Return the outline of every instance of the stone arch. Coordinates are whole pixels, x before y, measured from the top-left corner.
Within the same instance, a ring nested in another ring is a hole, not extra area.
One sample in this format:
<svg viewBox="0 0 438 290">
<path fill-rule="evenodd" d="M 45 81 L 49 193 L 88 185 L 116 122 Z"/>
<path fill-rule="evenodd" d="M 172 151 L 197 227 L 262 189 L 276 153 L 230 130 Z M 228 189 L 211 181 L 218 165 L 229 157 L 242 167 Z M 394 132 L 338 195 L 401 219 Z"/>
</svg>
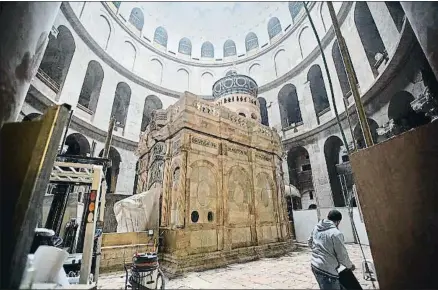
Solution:
<svg viewBox="0 0 438 290">
<path fill-rule="evenodd" d="M 137 7 L 136 7 L 132 9 L 128 20 L 134 27 L 140 31 L 143 29 L 144 23 L 144 15 L 141 9 Z"/>
<path fill-rule="evenodd" d="M 39 77 L 44 82 L 53 90 L 57 93 L 59 93 L 63 86 L 66 77 L 69 70 L 76 47 L 73 35 L 67 27 L 60 25 L 58 28 L 58 34 L 56 38 L 53 34 L 49 34 L 49 41 L 39 68 Z"/>
<path fill-rule="evenodd" d="M 388 107 L 388 119 L 393 120 L 394 124 L 397 128 L 396 133 L 401 133 L 416 127 L 426 124 L 430 122 L 430 118 L 425 116 L 424 113 L 418 113 L 413 110 L 410 102 L 414 101 L 414 97 L 409 92 L 405 91 L 399 91 L 391 97 Z"/>
<path fill-rule="evenodd" d="M 295 147 L 289 150 L 287 156 L 287 160 L 289 176 L 289 182 L 300 191 L 301 195 L 305 192 L 314 190 L 313 183 L 312 171 L 311 167 L 309 153 L 304 147 L 300 146 L 299 147 Z"/>
<path fill-rule="evenodd" d="M 86 137 L 83 135 L 79 133 L 73 133 L 69 135 L 68 135 L 66 139 L 65 144 L 68 147 L 65 153 L 67 155 L 81 156 L 85 156 L 89 155 L 91 151 L 90 148 L 90 144 Z"/>
<path fill-rule="evenodd" d="M 141 126 L 141 130 L 143 133 L 150 122 L 151 118 L 151 115 L 154 110 L 162 109 L 163 107 L 161 100 L 157 97 L 153 95 L 150 95 L 145 98 L 144 105 L 142 121 Z"/>
<path fill-rule="evenodd" d="M 209 212 L 217 213 L 218 204 L 217 203 L 218 188 L 217 173 L 214 164 L 205 160 L 199 160 L 194 162 L 190 165 L 189 180 L 190 199 L 189 212 L 197 211 L 199 214 L 199 221 L 196 223 L 209 223 L 207 216 Z M 216 213 L 215 216 L 219 216 Z"/>
<path fill-rule="evenodd" d="M 123 59 L 122 64 L 125 65 L 127 69 L 133 70 L 135 63 L 137 52 L 137 50 L 133 43 L 129 41 L 125 41 L 123 45 Z"/>
<path fill-rule="evenodd" d="M 99 27 L 99 33 L 98 33 L 94 36 L 97 43 L 105 50 L 108 48 L 108 44 L 111 36 L 112 30 L 112 28 L 110 22 L 107 17 L 108 16 L 102 15 L 101 14 L 97 21 L 96 26 Z"/>
<path fill-rule="evenodd" d="M 238 165 L 235 165 L 228 170 L 227 175 L 227 198 L 230 210 L 229 209 L 227 218 L 229 223 L 234 224 L 238 224 L 245 223 L 248 219 L 250 213 L 251 195 L 252 188 L 251 181 L 249 174 L 244 168 Z"/>
<path fill-rule="evenodd" d="M 89 62 L 86 73 L 81 90 L 78 103 L 85 108 L 89 110 L 94 113 L 96 112 L 97 105 L 99 98 L 103 81 L 104 75 L 103 69 L 100 64 L 96 61 L 93 60 Z"/>
<path fill-rule="evenodd" d="M 262 74 L 263 72 L 261 68 L 261 65 L 258 63 L 253 63 L 249 68 L 248 72 L 249 76 L 255 80 L 259 85 L 261 83 L 258 83 L 262 81 L 261 73 Z"/>
<path fill-rule="evenodd" d="M 279 77 L 285 74 L 289 69 L 289 60 L 287 55 L 284 49 L 280 49 L 275 55 L 274 57 L 274 61 L 275 67 L 276 77 Z"/>
<path fill-rule="evenodd" d="M 302 123 L 302 117 L 297 93 L 295 85 L 290 84 L 286 84 L 280 91 L 278 95 L 278 101 L 280 113 L 281 123 L 283 128 L 286 128 L 292 125 L 296 125 Z"/>
<path fill-rule="evenodd" d="M 313 51 L 317 44 L 316 39 L 311 29 L 307 26 L 306 26 L 301 29 L 298 39 L 301 55 L 303 59 Z"/>
<path fill-rule="evenodd" d="M 267 172 L 261 172 L 257 174 L 255 181 L 255 191 L 256 207 L 260 213 L 265 213 L 269 212 L 273 215 L 260 214 L 260 221 L 272 221 L 274 217 L 274 212 L 273 208 L 274 204 L 275 189 L 275 185 L 272 179 Z"/>
<path fill-rule="evenodd" d="M 208 72 L 204 72 L 201 76 L 201 94 L 206 95 L 211 95 L 212 93 L 212 89 L 214 82 L 214 78 L 212 73 Z"/>
<path fill-rule="evenodd" d="M 125 128 L 131 96 L 131 91 L 130 86 L 123 82 L 119 82 L 116 88 L 115 95 L 112 108 L 111 118 L 115 118 L 116 122 L 116 126 L 121 128 Z"/>
<path fill-rule="evenodd" d="M 356 145 L 358 149 L 362 149 L 365 148 L 365 140 L 363 136 L 362 129 L 359 123 L 354 127 L 353 133 L 356 144 Z M 367 118 L 368 125 L 369 125 L 374 145 L 378 142 L 378 135 L 377 130 L 379 126 L 376 121 L 370 118 Z"/>
<path fill-rule="evenodd" d="M 268 114 L 267 105 L 266 99 L 265 99 L 262 97 L 258 97 L 260 111 L 261 119 L 261 123 L 266 126 L 269 126 L 269 118 Z"/>
<path fill-rule="evenodd" d="M 337 136 L 331 136 L 324 142 L 324 153 L 331 190 L 332 194 L 333 202 L 335 207 L 341 207 L 345 206 L 345 200 L 343 196 L 342 187 L 338 177 L 337 169 L 336 165 L 340 164 L 342 159 L 344 145 L 341 139 Z"/>
<path fill-rule="evenodd" d="M 107 185 L 107 193 L 115 193 L 117 185 L 118 177 L 120 170 L 120 164 L 122 161 L 120 154 L 117 149 L 116 149 L 112 146 L 111 145 L 109 152 L 108 157 L 111 161 L 111 167 L 107 169 L 106 173 L 105 178 Z M 99 157 L 102 157 L 104 149 L 102 149 L 99 154 Z"/>
<path fill-rule="evenodd" d="M 361 41 L 363 46 L 370 66 L 373 73 L 375 77 L 379 75 L 378 69 L 379 59 L 385 55 L 386 53 L 385 47 L 383 42 L 368 6 L 367 2 L 356 2 L 354 12 L 354 21 Z"/>
<path fill-rule="evenodd" d="M 181 68 L 177 70 L 177 75 L 178 83 L 177 81 L 178 86 L 178 90 L 183 92 L 189 90 L 189 73 L 186 69 L 182 68 Z"/>
<path fill-rule="evenodd" d="M 319 65 L 315 64 L 309 70 L 307 76 L 307 80 L 310 84 L 310 88 L 313 101 L 318 124 L 320 123 L 319 118 L 321 115 L 330 110 L 330 106 L 325 85 L 321 69 Z"/>
<path fill-rule="evenodd" d="M 150 60 L 149 71 L 148 69 L 149 73 L 148 76 L 152 83 L 159 85 L 161 85 L 162 82 L 163 66 L 161 61 L 155 58 Z"/>
</svg>

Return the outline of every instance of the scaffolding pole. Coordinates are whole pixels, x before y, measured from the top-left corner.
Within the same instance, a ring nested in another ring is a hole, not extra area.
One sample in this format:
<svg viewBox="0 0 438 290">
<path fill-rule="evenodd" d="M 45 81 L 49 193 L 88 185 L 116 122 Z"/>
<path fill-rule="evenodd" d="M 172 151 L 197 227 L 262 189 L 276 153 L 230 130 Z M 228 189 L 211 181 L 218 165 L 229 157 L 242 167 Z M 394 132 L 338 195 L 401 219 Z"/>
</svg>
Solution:
<svg viewBox="0 0 438 290">
<path fill-rule="evenodd" d="M 345 41 L 342 35 L 335 11 L 332 2 L 328 1 L 327 4 L 332 21 L 337 40 L 348 78 L 350 86 L 355 103 L 359 121 L 367 148 L 373 145 L 373 141 L 371 133 L 362 102 L 360 96 L 356 82 L 352 64 Z"/>
</svg>

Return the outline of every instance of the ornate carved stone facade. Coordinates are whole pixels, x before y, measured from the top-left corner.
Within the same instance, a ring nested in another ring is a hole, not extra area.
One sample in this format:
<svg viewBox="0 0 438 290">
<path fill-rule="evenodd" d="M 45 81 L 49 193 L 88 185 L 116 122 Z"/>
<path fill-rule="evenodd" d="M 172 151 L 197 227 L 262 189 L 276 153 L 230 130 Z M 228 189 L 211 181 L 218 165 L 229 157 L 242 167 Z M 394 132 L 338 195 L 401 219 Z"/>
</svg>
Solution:
<svg viewBox="0 0 438 290">
<path fill-rule="evenodd" d="M 281 171 L 282 149 L 279 136 L 275 131 L 261 124 L 255 119 L 243 117 L 222 105 L 202 100 L 196 96 L 186 92 L 180 100 L 166 110 L 159 110 L 160 122 L 153 120 L 141 139 L 137 153 L 140 157 L 140 162 L 138 192 L 144 191 L 154 184 L 162 185 L 161 230 L 163 237 L 162 264 L 169 274 L 177 274 L 187 270 L 200 270 L 258 257 L 279 255 L 289 250 L 292 245 L 284 195 L 284 184 Z"/>
</svg>

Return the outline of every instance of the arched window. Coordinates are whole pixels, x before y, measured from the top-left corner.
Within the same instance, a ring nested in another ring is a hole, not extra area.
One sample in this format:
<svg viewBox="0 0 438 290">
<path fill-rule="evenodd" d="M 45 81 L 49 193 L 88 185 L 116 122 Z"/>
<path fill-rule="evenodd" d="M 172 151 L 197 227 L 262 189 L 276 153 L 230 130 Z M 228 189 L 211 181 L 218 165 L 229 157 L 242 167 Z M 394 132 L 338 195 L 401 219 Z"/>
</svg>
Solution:
<svg viewBox="0 0 438 290">
<path fill-rule="evenodd" d="M 332 56 L 335 66 L 337 76 L 340 83 L 341 89 L 342 92 L 344 97 L 348 97 L 351 93 L 351 91 L 346 71 L 344 63 L 342 58 L 337 40 L 335 40 L 333 45 L 332 48 Z M 353 74 L 356 80 L 356 84 L 358 83 L 355 71 L 353 66 Z"/>
<path fill-rule="evenodd" d="M 201 51 L 201 57 L 210 58 L 214 58 L 214 49 L 213 44 L 207 41 L 202 44 Z"/>
<path fill-rule="evenodd" d="M 151 95 L 146 97 L 144 104 L 143 114 L 141 126 L 141 131 L 144 132 L 151 119 L 151 115 L 154 110 L 162 109 L 163 106 L 161 100 L 157 97 L 153 95 Z"/>
<path fill-rule="evenodd" d="M 354 20 L 360 38 L 366 54 L 369 64 L 373 73 L 375 77 L 379 75 L 378 68 L 382 62 L 383 58 L 387 57 L 385 48 L 382 40 L 368 6 L 367 2 L 356 2 L 354 13 Z"/>
<path fill-rule="evenodd" d="M 313 65 L 309 70 L 307 75 L 307 79 L 310 83 L 310 88 L 315 109 L 315 112 L 318 118 L 318 125 L 319 123 L 319 116 L 330 110 L 330 106 L 322 73 L 321 68 L 317 65 Z"/>
<path fill-rule="evenodd" d="M 141 31 L 144 25 L 144 16 L 142 10 L 139 8 L 136 7 L 132 9 L 129 19 L 129 22 L 136 28 Z"/>
<path fill-rule="evenodd" d="M 105 193 L 115 193 L 120 169 L 120 163 L 122 162 L 120 154 L 115 148 L 111 146 L 109 152 L 108 157 L 111 161 L 111 167 L 106 170 L 106 174 L 105 178 L 107 186 L 107 192 Z M 99 154 L 99 158 L 103 156 L 103 148 Z"/>
<path fill-rule="evenodd" d="M 109 41 L 111 34 L 111 26 L 109 21 L 106 16 L 102 15 L 100 15 L 100 16 L 96 21 L 94 24 L 98 27 L 98 33 L 94 34 L 94 38 L 99 45 L 105 50 L 107 49 Z"/>
<path fill-rule="evenodd" d="M 114 1 L 112 2 L 115 7 L 118 8 L 120 7 L 121 3 L 121 1 Z"/>
<path fill-rule="evenodd" d="M 275 17 L 274 17 L 270 19 L 268 23 L 268 34 L 270 39 L 274 38 L 276 36 L 281 33 L 282 29 L 279 19 Z"/>
<path fill-rule="evenodd" d="M 80 94 L 78 103 L 82 106 L 86 108 L 95 113 L 101 89 L 104 76 L 103 70 L 100 64 L 94 60 L 89 62 L 85 77 Z"/>
<path fill-rule="evenodd" d="M 308 151 L 304 147 L 301 146 L 290 149 L 287 153 L 287 161 L 289 177 L 289 183 L 295 187 L 299 192 L 301 196 L 301 200 L 302 208 L 308 208 L 308 206 L 311 202 L 310 194 L 314 191 L 312 171 Z"/>
<path fill-rule="evenodd" d="M 394 22 L 398 31 L 401 32 L 405 16 L 404 11 L 399 1 L 385 1 L 385 3 Z"/>
<path fill-rule="evenodd" d="M 259 47 L 258 39 L 255 33 L 251 32 L 246 36 L 245 40 L 246 52 L 250 51 Z"/>
<path fill-rule="evenodd" d="M 332 194 L 333 202 L 333 206 L 337 207 L 341 207 L 345 206 L 345 202 L 339 177 L 338 177 L 336 165 L 340 164 L 342 154 L 342 150 L 344 146 L 343 142 L 339 137 L 335 136 L 331 136 L 325 141 L 324 146 L 324 154 L 326 162 L 330 185 Z"/>
<path fill-rule="evenodd" d="M 406 91 L 399 91 L 391 97 L 388 107 L 388 119 L 393 121 L 396 127 L 393 133 L 396 135 L 400 133 L 404 132 L 416 127 L 426 124 L 430 122 L 430 117 L 426 117 L 424 113 L 418 113 L 413 110 L 410 103 L 415 99 L 412 94 Z"/>
<path fill-rule="evenodd" d="M 162 63 L 158 60 L 156 59 L 152 59 L 149 64 L 147 72 L 148 80 L 149 80 L 153 83 L 159 85 L 161 85 L 162 81 L 162 77 L 163 67 Z"/>
<path fill-rule="evenodd" d="M 177 90 L 183 92 L 189 90 L 189 72 L 185 69 L 179 69 L 177 72 L 177 78 L 175 81 L 175 86 L 179 89 Z"/>
<path fill-rule="evenodd" d="M 111 114 L 111 118 L 115 118 L 116 122 L 116 126 L 121 128 L 125 128 L 129 105 L 130 104 L 131 90 L 129 86 L 125 83 L 121 82 L 117 86 Z"/>
<path fill-rule="evenodd" d="M 187 38 L 182 38 L 179 43 L 178 51 L 179 53 L 191 56 L 192 49 L 192 45 L 190 40 Z"/>
<path fill-rule="evenodd" d="M 356 140 L 356 145 L 358 149 L 362 149 L 365 148 L 365 141 L 360 124 L 358 123 L 355 127 L 353 131 L 355 142 Z M 378 135 L 377 130 L 379 126 L 375 120 L 368 118 L 367 119 L 367 120 L 370 130 L 374 145 L 375 144 L 377 143 Z"/>
<path fill-rule="evenodd" d="M 278 95 L 278 100 L 280 112 L 281 122 L 283 128 L 286 128 L 292 125 L 296 125 L 302 122 L 302 117 L 300 107 L 296 90 L 295 86 L 291 84 L 286 84 L 280 91 Z"/>
<path fill-rule="evenodd" d="M 69 135 L 66 139 L 65 144 L 67 147 L 68 145 L 67 150 L 64 154 L 68 155 L 83 156 L 87 156 L 91 151 L 89 142 L 86 137 L 79 133 L 74 133 Z"/>
<path fill-rule="evenodd" d="M 289 2 L 289 9 L 293 24 L 294 23 L 295 23 L 297 17 L 301 10 L 304 6 L 303 7 L 303 2 L 299 1 L 300 2 Z"/>
<path fill-rule="evenodd" d="M 154 37 L 154 41 L 159 44 L 167 48 L 168 36 L 167 32 L 164 28 L 160 26 L 155 30 Z"/>
<path fill-rule="evenodd" d="M 267 104 L 266 100 L 262 97 L 258 97 L 260 111 L 261 117 L 261 123 L 266 126 L 269 126 L 269 121 L 267 108 Z"/>
<path fill-rule="evenodd" d="M 227 40 L 224 44 L 223 49 L 223 56 L 226 57 L 233 56 L 237 54 L 235 42 L 231 40 Z"/>
<path fill-rule="evenodd" d="M 57 93 L 61 90 L 68 72 L 76 48 L 74 39 L 69 29 L 62 25 L 58 27 L 58 35 L 56 37 L 49 33 L 49 41 L 39 68 L 42 72 L 38 73 L 38 77 L 52 89 Z"/>
</svg>

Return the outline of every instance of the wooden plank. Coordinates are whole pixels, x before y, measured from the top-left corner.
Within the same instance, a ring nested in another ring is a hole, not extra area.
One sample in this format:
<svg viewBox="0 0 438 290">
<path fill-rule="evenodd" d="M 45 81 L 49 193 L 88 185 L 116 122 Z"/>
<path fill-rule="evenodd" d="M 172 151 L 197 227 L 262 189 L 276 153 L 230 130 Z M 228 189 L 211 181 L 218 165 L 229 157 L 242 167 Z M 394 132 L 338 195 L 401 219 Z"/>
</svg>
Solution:
<svg viewBox="0 0 438 290">
<path fill-rule="evenodd" d="M 36 225 L 41 212 L 43 200 L 64 128 L 67 120 L 70 107 L 66 105 L 50 107 L 47 112 L 41 120 L 37 121 L 5 124 L 0 131 L 1 157 L 1 183 L 2 233 L 7 233 L 2 235 L 2 275 L 1 284 L 2 288 L 18 289 L 33 239 Z"/>
<path fill-rule="evenodd" d="M 438 289 L 438 280 L 434 271 L 438 257 L 438 126 L 438 121 L 405 133 L 387 141 L 353 154 L 350 159 L 355 177 L 358 194 L 374 260 L 379 284 L 382 289 Z"/>
</svg>

